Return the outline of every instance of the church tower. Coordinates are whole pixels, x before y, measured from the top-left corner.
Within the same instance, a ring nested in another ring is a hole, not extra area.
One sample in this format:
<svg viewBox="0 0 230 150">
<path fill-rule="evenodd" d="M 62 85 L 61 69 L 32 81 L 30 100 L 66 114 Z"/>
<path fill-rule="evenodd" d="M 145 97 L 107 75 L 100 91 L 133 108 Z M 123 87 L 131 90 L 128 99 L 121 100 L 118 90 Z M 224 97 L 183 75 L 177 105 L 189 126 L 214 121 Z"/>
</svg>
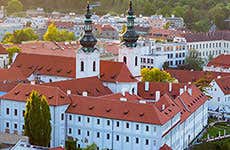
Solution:
<svg viewBox="0 0 230 150">
<path fill-rule="evenodd" d="M 97 40 L 94 36 L 92 32 L 93 30 L 92 22 L 91 18 L 92 14 L 90 11 L 90 6 L 88 2 L 87 8 L 87 12 L 85 16 L 85 19 L 84 24 L 85 22 L 84 30 L 84 34 L 80 40 L 81 48 L 77 51 L 76 56 L 76 78 L 83 78 L 88 77 L 97 76 L 99 75 L 100 67 L 100 53 L 99 51 L 95 46 L 97 42 Z"/>
<path fill-rule="evenodd" d="M 134 23 L 135 18 L 133 8 L 132 1 L 130 0 L 128 13 L 127 20 L 127 30 L 123 35 L 123 41 L 121 49 L 119 51 L 119 56 L 118 58 L 119 62 L 123 62 L 126 64 L 133 76 L 139 76 L 140 74 L 141 67 L 140 65 L 141 53 L 143 53 L 142 49 L 147 47 L 141 47 L 137 45 L 137 42 L 139 35 L 136 33 Z"/>
</svg>

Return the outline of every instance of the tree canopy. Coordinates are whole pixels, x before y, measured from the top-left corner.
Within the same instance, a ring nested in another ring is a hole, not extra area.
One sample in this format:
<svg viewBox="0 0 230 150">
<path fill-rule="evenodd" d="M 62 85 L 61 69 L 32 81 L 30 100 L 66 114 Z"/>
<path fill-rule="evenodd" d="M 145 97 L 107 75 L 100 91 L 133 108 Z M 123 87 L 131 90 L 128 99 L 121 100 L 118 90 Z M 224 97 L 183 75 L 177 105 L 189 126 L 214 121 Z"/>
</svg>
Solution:
<svg viewBox="0 0 230 150">
<path fill-rule="evenodd" d="M 47 41 L 53 41 L 57 42 L 68 41 L 74 41 L 76 38 L 73 32 L 70 32 L 66 30 L 59 30 L 54 23 L 51 23 L 48 27 L 47 31 L 46 32 L 43 37 L 44 40 Z"/>
<path fill-rule="evenodd" d="M 19 44 L 23 42 L 24 41 L 31 41 L 36 40 L 38 39 L 38 35 L 36 34 L 32 28 L 25 28 L 20 30 L 16 30 L 12 33 L 9 33 L 9 32 L 4 35 L 2 42 L 5 44 L 13 43 L 14 44 Z"/>
<path fill-rule="evenodd" d="M 13 47 L 10 47 L 6 49 L 9 55 L 9 64 L 13 63 L 12 62 L 13 57 L 15 53 L 19 53 L 21 50 L 22 49 L 16 46 L 11 46 Z"/>
<path fill-rule="evenodd" d="M 7 11 L 7 15 L 10 15 L 18 13 L 22 11 L 23 11 L 23 3 L 22 5 L 21 1 L 17 0 L 9 0 L 7 3 L 6 9 Z"/>
<path fill-rule="evenodd" d="M 158 68 L 154 68 L 150 69 L 146 68 L 143 68 L 141 71 L 141 73 L 142 81 L 155 82 L 174 82 L 175 80 L 176 79 L 172 78 L 170 74 L 165 71 L 161 70 Z"/>
<path fill-rule="evenodd" d="M 40 96 L 40 94 L 38 92 L 34 91 L 32 91 L 29 98 L 28 99 L 26 104 L 25 119 L 24 117 L 25 127 L 25 135 L 29 137 L 29 140 L 30 144 L 42 146 L 46 146 L 45 147 L 49 146 L 49 145 L 51 138 L 51 118 L 49 106 L 45 96 L 44 95 Z"/>
</svg>

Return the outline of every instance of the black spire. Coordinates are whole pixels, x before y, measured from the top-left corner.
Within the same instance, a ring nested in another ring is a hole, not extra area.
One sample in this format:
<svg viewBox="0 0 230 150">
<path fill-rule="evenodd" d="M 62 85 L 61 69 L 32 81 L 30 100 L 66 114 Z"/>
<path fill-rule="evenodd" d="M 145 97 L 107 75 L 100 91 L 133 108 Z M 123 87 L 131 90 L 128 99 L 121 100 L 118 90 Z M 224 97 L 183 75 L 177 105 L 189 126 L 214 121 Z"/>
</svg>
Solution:
<svg viewBox="0 0 230 150">
<path fill-rule="evenodd" d="M 82 38 L 80 39 L 80 43 L 82 46 L 82 50 L 86 52 L 91 52 L 95 50 L 94 46 L 96 45 L 97 41 L 97 40 L 94 36 L 92 32 L 93 30 L 91 17 L 92 15 L 90 11 L 90 6 L 88 1 L 87 9 L 87 13 L 85 15 L 85 19 L 84 34 Z"/>
<path fill-rule="evenodd" d="M 138 39 L 138 37 L 139 37 L 134 28 L 134 21 L 135 19 L 133 10 L 132 1 L 133 0 L 130 0 L 128 13 L 127 20 L 127 30 L 124 34 L 123 36 L 124 42 L 124 44 L 128 47 L 136 47 L 137 44 L 136 43 Z"/>
</svg>

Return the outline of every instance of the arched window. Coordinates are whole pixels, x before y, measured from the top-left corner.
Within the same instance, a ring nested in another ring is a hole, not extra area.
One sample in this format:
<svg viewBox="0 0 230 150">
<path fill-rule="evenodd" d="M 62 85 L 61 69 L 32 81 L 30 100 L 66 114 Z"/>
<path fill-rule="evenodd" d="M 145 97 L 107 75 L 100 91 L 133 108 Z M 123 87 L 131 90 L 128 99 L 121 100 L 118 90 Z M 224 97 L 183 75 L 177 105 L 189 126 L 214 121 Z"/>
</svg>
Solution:
<svg viewBox="0 0 230 150">
<path fill-rule="evenodd" d="M 127 59 L 125 55 L 123 58 L 123 61 L 126 65 L 127 63 Z"/>
<path fill-rule="evenodd" d="M 83 71 L 84 71 L 84 63 L 85 62 L 81 61 L 81 66 L 80 70 Z"/>
<path fill-rule="evenodd" d="M 97 71 L 96 70 L 96 63 L 97 62 L 93 61 L 93 72 Z"/>
<path fill-rule="evenodd" d="M 138 59 L 136 55 L 135 60 L 135 66 L 139 65 L 138 64 Z"/>
</svg>

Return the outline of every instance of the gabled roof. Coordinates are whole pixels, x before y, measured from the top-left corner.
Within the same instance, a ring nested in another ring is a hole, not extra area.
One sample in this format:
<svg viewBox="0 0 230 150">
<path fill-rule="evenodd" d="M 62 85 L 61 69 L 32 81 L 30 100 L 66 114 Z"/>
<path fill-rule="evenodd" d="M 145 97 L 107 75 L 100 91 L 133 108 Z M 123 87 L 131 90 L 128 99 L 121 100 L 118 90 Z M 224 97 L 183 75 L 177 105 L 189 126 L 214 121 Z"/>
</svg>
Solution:
<svg viewBox="0 0 230 150">
<path fill-rule="evenodd" d="M 111 119 L 123 120 L 151 124 L 163 125 L 164 124 L 172 118 L 172 116 L 173 116 L 179 112 L 179 107 L 177 107 L 175 103 L 171 108 L 172 110 L 168 112 L 170 113 L 165 113 L 165 111 L 168 111 L 167 108 L 163 111 L 158 109 L 154 104 L 150 103 L 143 104 L 141 103 L 136 103 L 127 101 L 125 102 L 117 100 L 109 99 L 105 97 L 104 98 L 96 97 L 98 98 L 93 97 L 89 97 L 75 96 L 71 95 L 72 101 L 72 103 L 68 108 L 66 112 L 68 113 L 82 115 L 98 117 L 106 118 Z M 163 97 L 161 98 L 170 98 L 167 96 Z M 174 103 L 172 99 L 171 101 L 173 103 Z"/>
<path fill-rule="evenodd" d="M 20 81 L 25 81 L 27 80 L 26 76 L 23 75 L 20 69 L 13 67 L 12 67 L 8 69 L 0 69 L 0 82 L 5 82 Z"/>
<path fill-rule="evenodd" d="M 228 77 L 222 77 L 215 80 L 216 82 L 223 92 L 223 93 L 227 95 L 228 94 L 230 94 L 230 76 L 226 76 Z"/>
<path fill-rule="evenodd" d="M 0 44 L 0 54 L 8 54 L 8 53 L 4 47 L 3 48 L 2 44 Z"/>
<path fill-rule="evenodd" d="M 20 69 L 24 75 L 28 77 L 32 74 L 34 73 L 38 74 L 54 76 L 58 76 L 72 78 L 74 79 L 76 76 L 76 62 L 75 57 L 68 57 L 58 56 L 44 55 L 32 54 L 20 53 L 16 58 L 15 62 L 11 66 Z M 101 59 L 100 64 L 100 80 L 107 82 L 136 82 L 136 81 L 127 67 L 124 63 L 120 62 L 106 61 L 102 61 Z"/>
<path fill-rule="evenodd" d="M 230 55 L 228 54 L 222 54 L 218 56 L 210 61 L 207 65 L 209 67 L 214 66 L 215 67 L 230 68 Z"/>
<path fill-rule="evenodd" d="M 202 78 L 203 77 L 207 77 L 211 79 L 214 79 L 218 77 L 219 76 L 229 76 L 230 74 L 230 73 L 215 72 L 201 71 L 182 70 L 178 70 L 168 69 L 170 70 L 166 70 L 172 77 L 177 79 L 179 83 L 183 83 L 194 82 Z"/>
<path fill-rule="evenodd" d="M 53 106 L 66 105 L 71 103 L 71 101 L 69 97 L 63 91 L 56 87 L 53 87 L 41 85 L 40 85 L 22 84 L 18 84 L 18 85 L 6 94 L 1 97 L 1 99 L 11 100 L 13 101 L 26 102 L 29 97 L 31 92 L 34 90 L 39 92 L 39 94 L 44 95 L 46 96 L 48 103 L 48 104 Z"/>
<path fill-rule="evenodd" d="M 122 62 L 104 61 L 101 60 L 100 63 L 100 79 L 105 82 L 135 82 L 137 81 L 132 75 L 127 66 Z"/>
<path fill-rule="evenodd" d="M 181 111 L 181 123 L 183 122 L 195 111 L 208 100 L 208 97 L 204 94 L 194 85 L 191 86 L 192 91 L 192 95 L 191 95 L 187 92 L 185 92 L 181 95 L 175 99 L 176 104 L 180 107 Z"/>
<path fill-rule="evenodd" d="M 83 92 L 87 92 L 88 94 L 88 96 L 98 96 L 107 95 L 112 93 L 110 89 L 109 88 L 104 86 L 102 82 L 102 81 L 99 80 L 98 77 L 90 77 L 86 78 L 76 79 L 63 81 L 48 83 L 42 85 L 45 85 L 54 87 L 58 87 L 61 89 L 65 92 L 67 92 L 67 90 L 70 90 L 72 94 L 81 95 L 82 95 Z"/>
</svg>

